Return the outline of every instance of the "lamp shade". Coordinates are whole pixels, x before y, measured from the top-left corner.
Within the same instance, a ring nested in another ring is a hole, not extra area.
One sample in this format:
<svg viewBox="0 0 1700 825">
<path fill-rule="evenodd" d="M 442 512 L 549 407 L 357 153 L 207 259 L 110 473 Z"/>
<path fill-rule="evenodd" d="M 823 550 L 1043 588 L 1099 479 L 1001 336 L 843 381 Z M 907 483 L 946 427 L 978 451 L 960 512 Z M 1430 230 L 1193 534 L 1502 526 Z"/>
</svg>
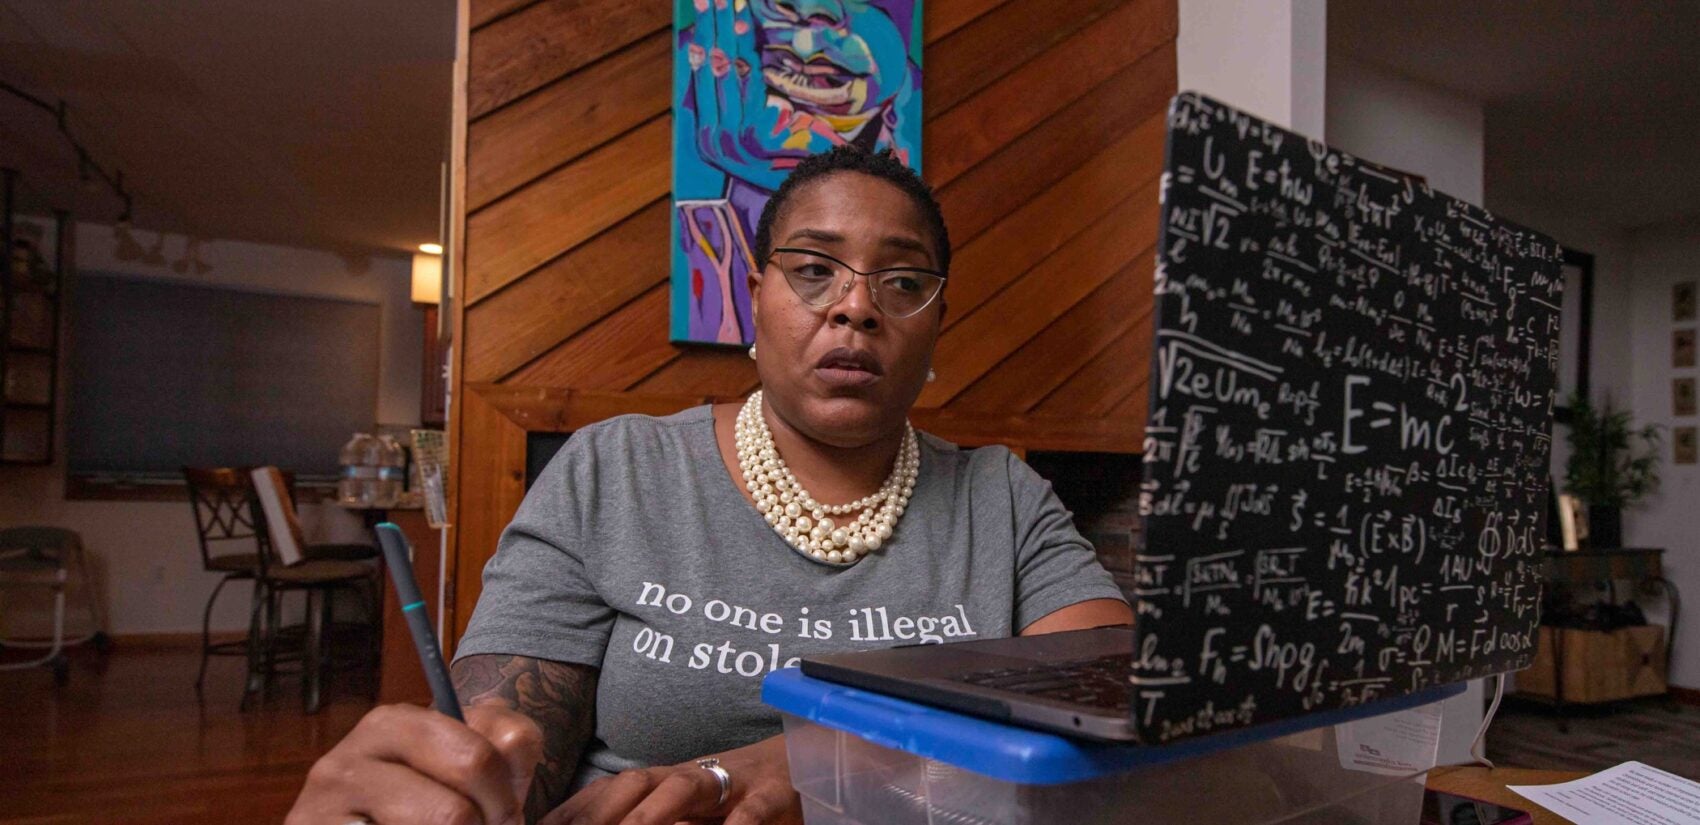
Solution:
<svg viewBox="0 0 1700 825">
<path fill-rule="evenodd" d="M 412 275 L 411 296 L 414 303 L 437 305 L 441 302 L 442 278 L 442 255 L 415 253 L 412 258 Z"/>
</svg>

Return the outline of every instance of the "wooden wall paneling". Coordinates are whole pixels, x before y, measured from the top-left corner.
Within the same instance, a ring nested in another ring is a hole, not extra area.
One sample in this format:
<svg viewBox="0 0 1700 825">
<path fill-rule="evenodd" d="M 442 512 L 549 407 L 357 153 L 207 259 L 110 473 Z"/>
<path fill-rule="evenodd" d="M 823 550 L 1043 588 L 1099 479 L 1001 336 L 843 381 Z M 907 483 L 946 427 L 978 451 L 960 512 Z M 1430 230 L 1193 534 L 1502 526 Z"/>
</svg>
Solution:
<svg viewBox="0 0 1700 825">
<path fill-rule="evenodd" d="M 544 0 L 478 29 L 471 38 L 468 106 L 470 119 L 478 118 L 585 65 L 618 48 L 670 25 L 674 4 L 648 0 Z"/>
<path fill-rule="evenodd" d="M 557 346 L 504 380 L 510 383 L 527 386 L 564 387 L 604 391 L 625 389 L 679 356 L 679 348 L 671 344 L 664 332 L 669 310 L 669 282 L 664 280 L 653 285 L 641 296 Z"/>
<path fill-rule="evenodd" d="M 1079 98 L 1119 71 L 1176 36 L 1175 17 L 1162 13 L 1174 0 L 1139 0 L 1124 4 L 1085 25 L 1018 70 L 1004 76 L 969 99 L 928 121 L 934 134 L 951 135 L 951 139 L 926 145 L 925 166 L 929 180 L 941 183 L 951 180 L 978 161 L 1050 117 L 1056 110 Z"/>
<path fill-rule="evenodd" d="M 592 324 L 653 286 L 657 274 L 666 273 L 668 224 L 671 207 L 666 199 L 660 199 L 598 236 L 480 302 L 476 299 L 467 311 L 466 378 L 470 381 L 497 381 L 580 330 Z M 665 338 L 665 325 L 655 332 Z"/>
<path fill-rule="evenodd" d="M 758 384 L 754 362 L 743 348 L 716 348 L 692 351 L 689 358 L 675 359 L 659 370 L 630 387 L 633 392 L 644 394 L 742 395 L 752 391 Z"/>
<path fill-rule="evenodd" d="M 978 17 L 1003 4 L 1007 0 L 951 0 L 947 2 L 927 2 L 923 9 L 923 23 L 924 37 L 927 43 L 932 43 L 955 31 Z"/>
<path fill-rule="evenodd" d="M 1150 398 L 1150 393 L 1148 388 L 1149 376 L 1147 380 L 1138 384 L 1134 391 L 1128 393 L 1120 400 L 1110 412 L 1110 416 L 1117 417 L 1127 417 L 1139 422 L 1142 432 L 1148 413 L 1148 406 Z"/>
<path fill-rule="evenodd" d="M 607 141 L 669 110 L 671 95 L 671 31 L 663 29 L 478 120 L 469 129 L 467 194 L 469 209 L 476 210 Z"/>
<path fill-rule="evenodd" d="M 1036 57 L 1125 0 L 1009 0 L 955 32 L 928 46 L 924 63 L 924 116 L 929 126 L 932 118 Z M 929 141 L 924 142 L 924 157 L 929 155 L 937 145 Z"/>
<path fill-rule="evenodd" d="M 562 168 L 498 200 L 467 218 L 468 301 L 475 302 L 666 195 L 670 188 L 671 117 L 662 115 Z M 656 245 L 666 247 L 664 233 Z"/>
<path fill-rule="evenodd" d="M 969 411 L 1029 411 L 1137 323 L 1139 319 L 1150 312 L 1153 300 L 1152 285 L 1154 254 L 1149 249 L 1057 319 L 954 399 L 951 407 Z M 1126 380 L 1133 380 L 1132 363 Z"/>
<path fill-rule="evenodd" d="M 934 365 L 938 379 L 923 390 L 918 404 L 930 407 L 943 406 L 1093 290 L 1155 243 L 1158 208 L 1154 182 L 1147 184 L 1151 196 L 1134 196 L 1097 220 L 1074 240 L 943 334 L 935 348 Z"/>
<path fill-rule="evenodd" d="M 1039 126 L 1018 138 L 968 172 L 940 188 L 938 195 L 955 238 L 971 239 L 1129 132 L 1149 128 L 1158 149 L 1156 156 L 1147 162 L 1152 174 L 1143 176 L 1139 170 L 1111 170 L 1132 186 L 1156 177 L 1162 167 L 1161 138 L 1167 102 L 1175 91 L 1175 48 L 1170 42 L 1119 72 Z M 928 139 L 931 146 L 944 137 L 935 135 Z"/>
<path fill-rule="evenodd" d="M 912 411 L 911 420 L 916 427 L 934 433 L 950 433 L 950 440 L 966 446 L 981 446 L 991 444 L 1012 445 L 1027 450 L 1136 453 L 1140 448 L 1141 422 L 1121 417 L 1087 418 L 1073 415 L 1045 416 L 1030 414 L 987 415 L 958 412 L 947 408 L 918 408 Z"/>
<path fill-rule="evenodd" d="M 621 392 L 594 392 L 554 388 L 524 387 L 507 384 L 470 384 L 469 389 L 512 425 L 524 432 L 545 432 L 568 433 L 621 414 L 668 415 L 699 405 L 727 399 L 712 395 L 637 395 Z"/>
<path fill-rule="evenodd" d="M 971 313 L 985 301 L 1085 229 L 1089 221 L 1082 219 L 1108 212 L 1138 192 L 1138 183 L 1130 184 L 1129 179 L 1139 179 L 1144 167 L 1157 168 L 1148 158 L 1152 152 L 1162 153 L 1162 132 L 1152 122 L 1126 134 L 1108 148 L 1078 166 L 1050 188 L 1025 203 L 975 238 L 956 239 L 944 329 Z"/>
<path fill-rule="evenodd" d="M 1033 407 L 1031 413 L 1038 415 L 1077 415 L 1090 418 L 1127 414 L 1122 405 L 1132 395 L 1146 393 L 1149 357 L 1152 347 L 1152 315 L 1147 311 L 1138 318 L 1132 327 L 1118 335 L 1114 341 Z M 1123 387 L 1119 393 L 1113 387 Z"/>
<path fill-rule="evenodd" d="M 451 557 L 450 577 L 444 589 L 453 601 L 443 607 L 455 641 L 462 637 L 481 588 L 481 576 L 484 563 L 493 553 L 501 533 L 524 497 L 526 432 L 472 386 L 464 383 L 457 394 L 460 407 L 458 437 L 460 448 L 454 471 L 458 479 L 454 492 L 454 508 L 450 515 L 458 551 Z M 446 654 L 453 656 L 452 644 Z"/>
<path fill-rule="evenodd" d="M 539 1 L 537 0 L 477 0 L 470 5 L 470 27 L 475 30 L 482 27 L 499 18 Z"/>
</svg>

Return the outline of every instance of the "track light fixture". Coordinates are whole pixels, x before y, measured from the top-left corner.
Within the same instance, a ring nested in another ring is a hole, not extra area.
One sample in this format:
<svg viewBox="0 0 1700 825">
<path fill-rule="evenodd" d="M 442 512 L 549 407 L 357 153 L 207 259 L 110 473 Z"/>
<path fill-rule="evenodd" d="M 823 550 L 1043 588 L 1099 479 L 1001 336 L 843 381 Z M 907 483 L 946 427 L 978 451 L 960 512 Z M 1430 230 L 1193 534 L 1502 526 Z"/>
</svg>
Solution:
<svg viewBox="0 0 1700 825">
<path fill-rule="evenodd" d="M 115 168 L 110 173 L 90 156 L 89 152 L 72 133 L 68 124 L 68 104 L 62 99 L 56 102 L 50 102 L 20 89 L 4 81 L 0 81 L 0 91 L 8 93 L 47 112 L 55 118 L 57 128 L 77 156 L 79 175 L 85 186 L 104 184 L 123 205 L 118 220 L 119 225 L 125 228 L 129 226 L 133 205 L 131 194 L 125 189 L 122 171 Z"/>
</svg>

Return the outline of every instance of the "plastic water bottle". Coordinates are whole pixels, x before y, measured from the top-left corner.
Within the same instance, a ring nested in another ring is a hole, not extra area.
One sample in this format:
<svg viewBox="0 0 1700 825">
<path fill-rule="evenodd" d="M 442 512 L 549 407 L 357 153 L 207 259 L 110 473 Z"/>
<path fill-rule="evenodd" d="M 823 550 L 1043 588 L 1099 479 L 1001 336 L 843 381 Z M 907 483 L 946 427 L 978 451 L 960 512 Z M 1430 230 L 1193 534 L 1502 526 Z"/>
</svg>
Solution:
<svg viewBox="0 0 1700 825">
<path fill-rule="evenodd" d="M 338 484 L 338 500 L 341 505 L 352 507 L 374 507 L 379 468 L 374 449 L 377 445 L 377 440 L 367 433 L 356 433 L 343 447 L 340 454 L 341 474 Z"/>
<path fill-rule="evenodd" d="M 403 447 L 391 436 L 383 435 L 374 440 L 377 442 L 373 500 L 374 506 L 388 508 L 396 505 L 404 489 L 406 461 L 406 454 Z"/>
</svg>

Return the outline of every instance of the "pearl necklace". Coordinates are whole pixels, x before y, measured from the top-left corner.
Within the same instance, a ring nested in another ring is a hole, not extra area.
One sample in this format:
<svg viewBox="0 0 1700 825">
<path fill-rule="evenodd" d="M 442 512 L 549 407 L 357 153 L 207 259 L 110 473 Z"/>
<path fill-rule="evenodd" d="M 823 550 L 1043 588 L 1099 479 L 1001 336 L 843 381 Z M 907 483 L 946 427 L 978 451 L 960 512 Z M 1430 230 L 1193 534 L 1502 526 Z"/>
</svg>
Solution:
<svg viewBox="0 0 1700 825">
<path fill-rule="evenodd" d="M 846 567 L 878 549 L 889 540 L 912 495 L 919 468 L 919 447 L 914 428 L 906 422 L 906 431 L 893 469 L 878 491 L 857 501 L 838 505 L 821 505 L 799 484 L 779 454 L 762 413 L 762 391 L 756 391 L 737 415 L 735 430 L 736 451 L 742 476 L 759 512 L 793 549 L 813 561 Z M 831 518 L 860 510 L 861 514 L 846 526 L 840 526 Z"/>
</svg>

